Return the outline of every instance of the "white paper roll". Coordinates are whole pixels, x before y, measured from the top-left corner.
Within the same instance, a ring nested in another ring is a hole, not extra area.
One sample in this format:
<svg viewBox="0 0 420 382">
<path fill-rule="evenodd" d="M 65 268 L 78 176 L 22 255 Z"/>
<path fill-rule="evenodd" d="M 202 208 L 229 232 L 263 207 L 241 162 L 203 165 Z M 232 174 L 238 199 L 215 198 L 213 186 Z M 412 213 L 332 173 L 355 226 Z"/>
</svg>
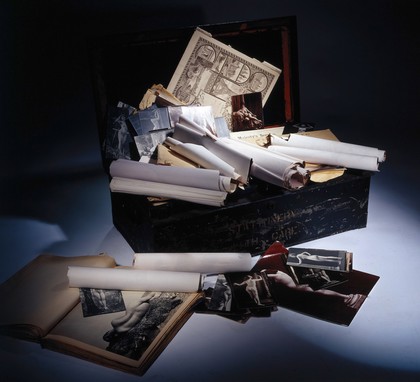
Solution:
<svg viewBox="0 0 420 382">
<path fill-rule="evenodd" d="M 214 169 L 192 168 L 186 168 L 171 166 L 157 165 L 148 163 L 144 163 L 120 158 L 112 162 L 110 166 L 110 175 L 114 178 L 127 178 L 167 184 L 206 189 L 219 191 L 220 181 L 220 172 Z"/>
<path fill-rule="evenodd" d="M 385 151 L 377 148 L 338 141 L 320 138 L 299 134 L 290 134 L 288 139 L 272 136 L 272 145 L 276 145 L 292 147 L 297 147 L 316 150 L 328 151 L 343 154 L 350 154 L 376 157 L 378 162 L 384 162 L 386 157 Z"/>
<path fill-rule="evenodd" d="M 337 166 L 370 171 L 378 171 L 378 158 L 375 156 L 358 155 L 354 154 L 325 151 L 305 148 L 274 145 L 268 147 L 268 150 L 279 153 L 283 153 L 295 156 L 307 162 L 328 165 Z"/>
<path fill-rule="evenodd" d="M 106 289 L 146 291 L 179 292 L 197 292 L 201 287 L 201 274 L 190 272 L 176 272 L 134 269 L 135 268 L 101 268 L 91 267 L 69 266 L 67 275 L 70 287 Z"/>
<path fill-rule="evenodd" d="M 204 252 L 198 253 L 189 252 L 191 253 L 138 253 L 134 254 L 133 267 L 140 269 L 159 270 L 165 271 L 196 272 L 204 274 L 211 274 L 233 272 L 245 272 L 250 271 L 253 265 L 252 258 L 250 253 L 230 253 L 232 252 L 208 253 Z"/>
</svg>

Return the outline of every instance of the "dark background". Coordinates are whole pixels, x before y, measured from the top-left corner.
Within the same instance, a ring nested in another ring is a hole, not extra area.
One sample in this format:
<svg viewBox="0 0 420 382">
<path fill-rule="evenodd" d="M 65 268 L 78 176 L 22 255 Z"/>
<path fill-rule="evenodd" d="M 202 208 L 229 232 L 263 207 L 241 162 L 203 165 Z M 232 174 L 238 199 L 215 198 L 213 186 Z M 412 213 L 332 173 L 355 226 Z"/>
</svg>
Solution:
<svg viewBox="0 0 420 382">
<path fill-rule="evenodd" d="M 398 176 L 415 181 L 415 174 L 405 173 L 405 163 L 417 161 L 415 139 L 419 124 L 418 102 L 419 98 L 419 29 L 417 25 L 419 13 L 419 2 L 414 0 L 354 1 L 244 1 L 240 2 L 220 1 L 156 1 L 150 2 L 129 0 L 113 1 L 50 1 L 5 1 L 0 4 L 0 50 L 1 132 L 0 167 L 2 201 L 1 212 L 15 214 L 23 208 L 25 216 L 34 208 L 33 214 L 45 214 L 34 206 L 22 205 L 29 189 L 46 177 L 71 175 L 100 170 L 99 148 L 86 42 L 88 36 L 118 33 L 143 29 L 165 28 L 293 15 L 297 16 L 298 34 L 301 120 L 315 122 L 319 128 L 331 128 L 341 140 L 376 146 L 387 150 L 389 159 L 386 168 L 398 166 Z"/>
<path fill-rule="evenodd" d="M 300 108 L 301 122 L 315 122 L 318 128 L 330 128 L 343 141 L 373 146 L 386 150 L 389 157 L 373 180 L 376 189 L 390 189 L 399 197 L 390 203 L 403 203 L 411 209 L 418 222 L 419 150 L 418 130 L 420 126 L 419 100 L 420 34 L 419 28 L 420 2 L 415 0 L 289 0 L 230 1 L 176 0 L 171 1 L 97 0 L 84 1 L 58 0 L 1 0 L 0 9 L 0 205 L 0 223 L 19 217 L 60 225 L 67 234 L 67 215 L 72 208 L 73 225 L 80 230 L 97 222 L 89 215 L 91 207 L 110 210 L 110 204 L 99 205 L 93 193 L 84 195 L 80 189 L 83 179 L 104 178 L 101 187 L 107 184 L 102 167 L 86 41 L 89 36 L 128 32 L 143 29 L 168 28 L 287 16 L 297 16 L 299 59 Z M 19 250 L 18 240 L 32 236 L 18 230 L 12 232 L 0 224 L 0 236 L 7 232 L 8 237 L 0 237 L 0 243 L 12 243 L 12 253 L 2 253 L 2 259 L 13 263 L 1 277 L 6 277 L 29 261 Z M 374 381 L 376 371 L 369 369 L 367 373 Z M 301 368 L 300 361 L 291 368 Z M 145 56 L 153 66 L 153 58 Z M 357 370 L 352 370 L 352 376 L 357 376 Z"/>
</svg>

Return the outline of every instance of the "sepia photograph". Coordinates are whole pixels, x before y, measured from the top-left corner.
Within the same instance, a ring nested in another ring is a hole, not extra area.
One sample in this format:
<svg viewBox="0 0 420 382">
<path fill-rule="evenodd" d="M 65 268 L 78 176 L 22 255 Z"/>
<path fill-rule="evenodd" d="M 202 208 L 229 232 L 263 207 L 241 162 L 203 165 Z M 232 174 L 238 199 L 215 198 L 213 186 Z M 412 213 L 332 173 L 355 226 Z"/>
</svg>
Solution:
<svg viewBox="0 0 420 382">
<path fill-rule="evenodd" d="M 231 97 L 232 115 L 232 132 L 262 129 L 264 126 L 263 114 L 262 97 L 261 93 L 257 92 L 255 93 L 249 93 L 241 95 L 236 95 Z"/>
</svg>

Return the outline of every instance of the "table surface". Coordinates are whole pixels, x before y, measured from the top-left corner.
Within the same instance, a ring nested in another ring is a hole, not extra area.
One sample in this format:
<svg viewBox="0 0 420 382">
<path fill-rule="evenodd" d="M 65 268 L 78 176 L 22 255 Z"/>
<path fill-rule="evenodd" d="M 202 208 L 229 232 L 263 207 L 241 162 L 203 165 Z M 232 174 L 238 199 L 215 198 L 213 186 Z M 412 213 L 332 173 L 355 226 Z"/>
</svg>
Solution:
<svg viewBox="0 0 420 382">
<path fill-rule="evenodd" d="M 171 381 L 200 380 L 235 381 L 278 380 L 283 376 L 289 376 L 296 380 L 349 380 L 414 380 L 420 376 L 420 326 L 419 322 L 420 306 L 417 294 L 417 271 L 420 267 L 418 243 L 420 224 L 415 196 L 390 185 L 398 176 L 391 169 L 372 177 L 367 227 L 304 243 L 310 248 L 345 249 L 353 252 L 355 269 L 378 275 L 380 279 L 349 327 L 344 327 L 312 318 L 281 308 L 269 318 L 252 318 L 243 325 L 218 316 L 195 313 L 142 378 L 143 381 Z M 106 252 L 123 265 L 130 265 L 133 251 L 112 224 L 108 181 L 102 172 L 88 177 L 82 176 L 49 184 L 50 194 L 34 191 L 31 201 L 34 205 L 45 205 L 47 199 L 56 212 L 44 221 L 15 216 L 1 217 L 1 246 L 3 250 L 3 265 L 0 270 L 2 282 L 42 251 L 68 256 Z M 0 349 L 0 366 L 3 374 L 13 380 L 24 380 L 30 376 L 45 380 L 56 379 L 63 381 L 86 380 L 95 377 L 103 381 L 133 381 L 138 377 L 44 349 L 37 344 L 2 337 Z"/>
</svg>

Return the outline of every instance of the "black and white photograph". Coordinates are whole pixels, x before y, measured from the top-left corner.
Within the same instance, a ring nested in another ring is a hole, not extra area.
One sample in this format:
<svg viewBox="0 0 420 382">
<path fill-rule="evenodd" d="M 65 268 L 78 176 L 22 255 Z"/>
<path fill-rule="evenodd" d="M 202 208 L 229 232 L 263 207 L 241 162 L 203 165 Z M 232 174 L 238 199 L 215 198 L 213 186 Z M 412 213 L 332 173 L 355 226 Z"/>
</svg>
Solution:
<svg viewBox="0 0 420 382">
<path fill-rule="evenodd" d="M 262 308 L 274 306 L 275 302 L 270 291 L 267 280 L 264 274 L 257 272 L 248 273 L 246 272 L 237 272 L 235 273 L 228 273 L 226 276 L 232 288 L 235 303 L 238 308 Z"/>
<path fill-rule="evenodd" d="M 355 270 L 353 270 L 346 274 L 347 281 L 327 288 L 313 289 L 308 283 L 304 284 L 298 284 L 292 276 L 290 268 L 287 264 L 287 252 L 281 244 L 277 243 L 273 243 L 268 249 L 265 255 L 260 258 L 252 270 L 254 270 L 266 275 L 270 282 L 269 287 L 276 301 L 278 306 L 322 320 L 340 325 L 349 326 L 359 310 L 368 297 L 373 288 L 379 279 L 379 276 Z"/>
<path fill-rule="evenodd" d="M 208 309 L 212 310 L 223 311 L 231 311 L 232 305 L 232 289 L 227 280 L 224 274 L 219 274 L 216 281 L 215 285 L 208 304 Z"/>
<path fill-rule="evenodd" d="M 332 250 L 296 247 L 291 247 L 289 250 L 287 260 L 287 264 L 291 266 L 300 267 L 315 268 L 335 271 L 348 272 L 352 269 L 352 253 L 342 250 Z"/>
<path fill-rule="evenodd" d="M 157 336 L 163 324 L 178 305 L 182 304 L 183 300 L 182 294 L 163 292 L 146 292 L 132 304 L 128 306 L 124 314 L 116 317 L 110 322 L 111 329 L 104 333 L 103 340 L 109 343 L 106 350 L 134 359 L 139 359 L 143 353 Z"/>
<path fill-rule="evenodd" d="M 125 306 L 122 295 L 121 290 L 94 289 L 96 288 L 80 288 L 80 298 L 84 317 L 121 311 L 125 310 Z"/>
<path fill-rule="evenodd" d="M 160 108 L 155 105 L 153 105 L 148 108 L 137 112 L 129 116 L 128 119 L 129 124 L 133 131 L 133 135 L 137 135 L 141 136 L 157 130 L 167 130 L 171 129 L 169 121 L 168 109 L 164 107 Z"/>
<path fill-rule="evenodd" d="M 109 106 L 108 115 L 106 136 L 104 142 L 104 148 L 105 154 L 108 159 L 117 159 L 121 158 L 126 159 L 130 159 L 134 148 L 134 142 L 127 123 L 127 118 L 135 112 L 135 108 L 122 102 L 118 102 L 117 106 Z"/>
<path fill-rule="evenodd" d="M 169 118 L 168 109 L 165 107 L 160 108 L 153 104 L 152 106 L 144 110 L 140 110 L 134 114 L 130 115 L 127 120 L 129 128 L 134 140 L 136 148 L 141 160 L 150 160 L 150 158 L 156 158 L 156 149 L 158 145 L 163 143 L 166 138 L 173 130 L 170 125 Z"/>
<path fill-rule="evenodd" d="M 289 267 L 292 276 L 297 284 L 305 284 L 309 285 L 312 289 L 316 290 L 321 289 L 326 289 L 331 287 L 342 283 L 347 281 L 346 275 L 347 274 L 343 272 L 331 271 L 323 269 L 302 267 Z"/>
</svg>

